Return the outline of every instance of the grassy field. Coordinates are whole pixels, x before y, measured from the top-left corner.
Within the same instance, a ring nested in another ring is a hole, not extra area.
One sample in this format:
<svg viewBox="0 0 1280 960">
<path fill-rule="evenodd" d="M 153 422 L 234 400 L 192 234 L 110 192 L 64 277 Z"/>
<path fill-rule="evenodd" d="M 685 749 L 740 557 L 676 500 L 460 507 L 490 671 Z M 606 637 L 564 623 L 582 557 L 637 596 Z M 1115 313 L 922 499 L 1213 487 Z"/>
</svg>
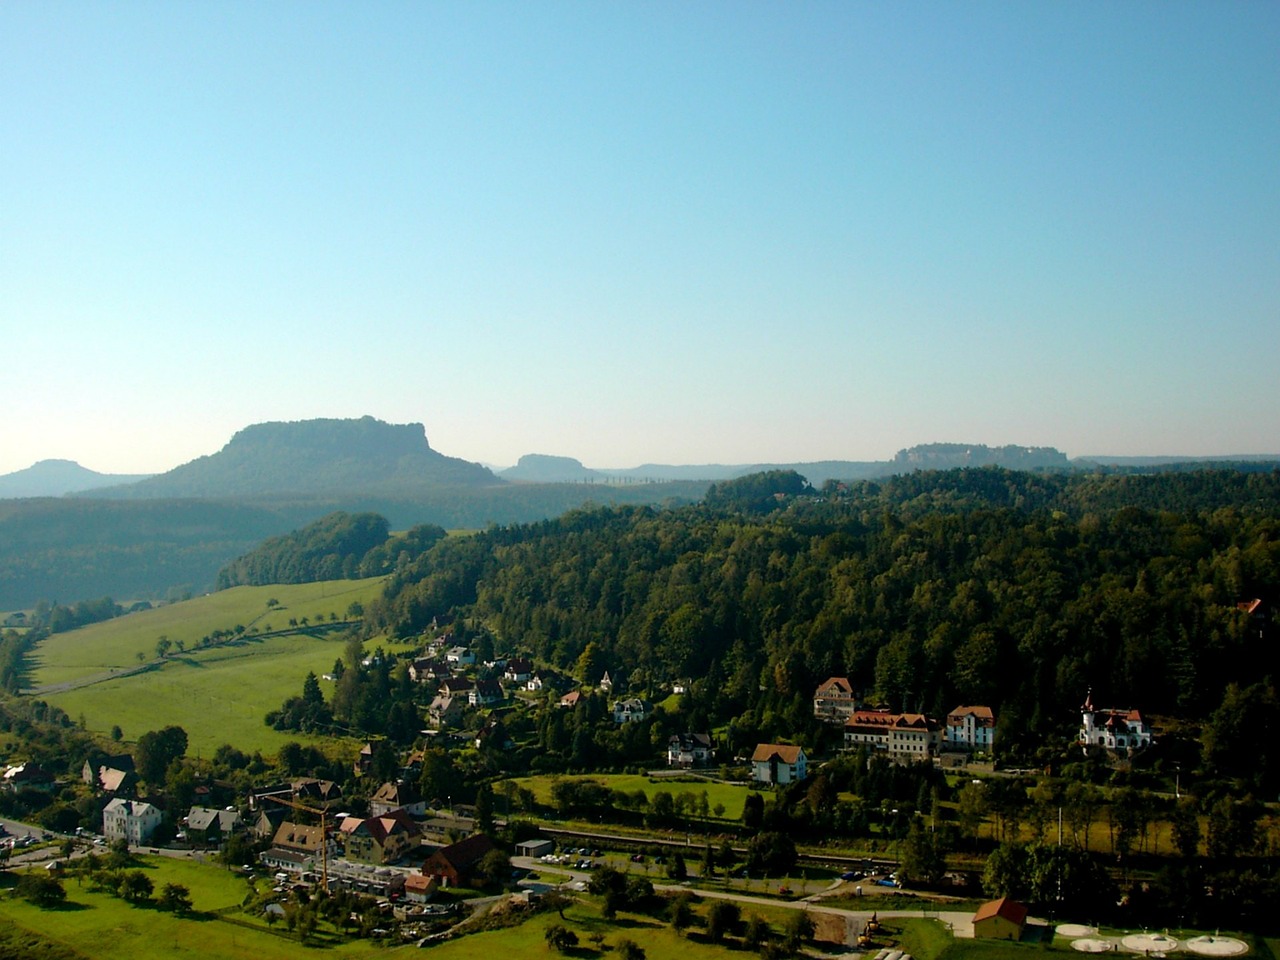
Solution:
<svg viewBox="0 0 1280 960">
<path fill-rule="evenodd" d="M 264 724 L 266 712 L 279 707 L 286 697 L 300 694 L 308 670 L 322 676 L 343 653 L 343 640 L 290 636 L 247 641 L 239 646 L 221 648 L 168 660 L 160 668 L 44 697 L 75 719 L 83 718 L 88 729 L 105 734 L 119 724 L 126 740 L 134 741 L 144 732 L 178 724 L 188 733 L 189 755 L 211 755 L 218 746 L 227 742 L 246 752 L 257 750 L 270 755 L 286 742 L 314 739 L 293 731 L 279 732 Z M 328 696 L 332 684 L 323 684 Z"/>
<path fill-rule="evenodd" d="M 221 921 L 207 914 L 184 920 L 149 906 L 136 907 L 102 893 L 93 893 L 72 879 L 65 880 L 67 904 L 60 909 L 42 910 L 8 895 L 0 896 L 0 924 L 12 924 L 94 960 L 146 960 L 181 957 L 239 960 L 286 960 L 316 952 L 294 940 Z M 245 881 L 221 868 L 159 858 L 147 858 L 142 865 L 158 892 L 164 883 L 179 883 L 189 887 L 195 911 L 206 912 L 239 905 L 248 891 Z M 337 957 L 364 957 L 384 949 L 364 940 L 327 948 L 324 953 Z"/>
<path fill-rule="evenodd" d="M 106 733 L 117 724 L 128 740 L 173 723 L 187 730 L 190 754 L 208 753 L 228 742 L 243 750 L 272 753 L 289 740 L 307 740 L 300 734 L 278 732 L 264 725 L 263 716 L 289 696 L 299 694 L 308 670 L 322 676 L 344 652 L 340 633 L 259 637 L 247 635 L 233 643 L 196 650 L 194 644 L 211 631 L 256 623 L 259 628 L 287 629 L 289 618 L 327 621 L 330 611 L 342 616 L 352 601 L 367 602 L 381 588 L 379 579 L 290 586 L 243 587 L 53 636 L 38 648 L 34 683 L 53 683 L 101 675 L 112 668 L 137 667 L 136 650 L 152 652 L 159 635 L 186 643 L 187 652 L 170 656 L 147 671 L 40 696 L 96 732 Z M 267 599 L 277 599 L 280 604 L 268 610 Z"/>
<path fill-rule="evenodd" d="M 666 924 L 649 917 L 620 913 L 614 921 L 605 921 L 595 905 L 576 905 L 566 911 L 564 922 L 553 912 L 539 914 L 518 926 L 471 935 L 433 947 L 429 955 L 440 960 L 473 960 L 484 957 L 522 957 L 558 956 L 546 946 L 545 931 L 552 924 L 561 923 L 578 936 L 579 944 L 571 956 L 590 958 L 608 956 L 607 952 L 595 950 L 587 939 L 594 934 L 604 935 L 604 947 L 613 947 L 624 938 L 633 940 L 644 948 L 648 960 L 724 960 L 754 956 L 739 949 L 702 942 L 697 936 L 681 937 Z"/>
<path fill-rule="evenodd" d="M 666 790 L 675 796 L 685 791 L 699 797 L 706 790 L 709 807 L 714 808 L 718 803 L 724 806 L 722 818 L 736 822 L 741 820 L 745 799 L 749 791 L 748 787 L 695 779 L 680 782 L 674 778 L 651 778 L 643 775 L 621 774 L 600 774 L 577 777 L 554 777 L 549 775 L 521 778 L 514 780 L 518 785 L 532 791 L 539 802 L 549 804 L 551 800 L 551 787 L 556 779 L 592 779 L 614 789 L 628 792 L 643 791 L 650 800 L 656 792 Z"/>
<path fill-rule="evenodd" d="M 312 584 L 239 587 L 186 601 L 128 615 L 53 636 L 40 644 L 31 659 L 30 687 L 38 687 L 100 675 L 109 670 L 136 667 L 141 652 L 146 660 L 154 658 L 158 639 L 163 636 L 192 652 L 201 639 L 216 630 L 232 630 L 238 625 L 262 632 L 287 629 L 289 620 L 327 621 L 332 613 L 341 618 L 352 602 L 367 603 L 380 592 L 381 578 L 353 581 L 330 581 Z M 279 601 L 274 608 L 267 606 L 270 599 Z"/>
</svg>

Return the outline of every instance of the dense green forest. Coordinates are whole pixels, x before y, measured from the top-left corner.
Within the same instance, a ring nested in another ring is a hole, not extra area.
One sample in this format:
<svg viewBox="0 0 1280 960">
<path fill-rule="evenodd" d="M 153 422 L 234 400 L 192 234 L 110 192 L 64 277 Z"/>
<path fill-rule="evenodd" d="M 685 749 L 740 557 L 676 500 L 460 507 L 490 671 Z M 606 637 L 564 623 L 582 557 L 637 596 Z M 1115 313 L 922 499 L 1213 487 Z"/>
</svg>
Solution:
<svg viewBox="0 0 1280 960">
<path fill-rule="evenodd" d="M 225 567 L 218 573 L 217 586 L 219 590 L 239 585 L 291 584 L 378 576 L 390 572 L 397 563 L 406 563 L 420 555 L 446 536 L 446 531 L 436 525 L 420 525 L 397 537 L 391 537 L 387 520 L 378 514 L 369 513 L 351 514 L 341 511 L 328 515 L 300 530 L 270 539 Z"/>
<path fill-rule="evenodd" d="M 493 630 L 500 648 L 572 670 L 592 643 L 592 661 L 635 690 L 680 678 L 695 678 L 692 699 L 709 723 L 732 721 L 762 735 L 794 734 L 812 723 L 811 693 L 823 678 L 840 673 L 887 706 L 943 714 L 959 703 L 986 703 L 998 709 L 1000 741 L 1012 751 L 1073 730 L 1084 693 L 1092 687 L 1095 702 L 1194 720 L 1209 719 L 1231 689 L 1276 676 L 1278 653 L 1269 622 L 1252 618 L 1237 605 L 1259 597 L 1269 611 L 1280 585 L 1280 473 L 1216 470 L 1148 475 L 1033 474 L 987 468 L 907 475 L 880 483 L 828 484 L 821 493 L 801 492 L 796 477 L 772 476 L 776 497 L 754 477 L 719 485 L 714 502 L 662 511 L 647 507 L 589 508 L 536 524 L 493 528 L 473 537 L 447 540 L 393 575 L 383 598 L 366 611 L 367 628 L 412 636 L 435 618 L 471 617 Z"/>
</svg>

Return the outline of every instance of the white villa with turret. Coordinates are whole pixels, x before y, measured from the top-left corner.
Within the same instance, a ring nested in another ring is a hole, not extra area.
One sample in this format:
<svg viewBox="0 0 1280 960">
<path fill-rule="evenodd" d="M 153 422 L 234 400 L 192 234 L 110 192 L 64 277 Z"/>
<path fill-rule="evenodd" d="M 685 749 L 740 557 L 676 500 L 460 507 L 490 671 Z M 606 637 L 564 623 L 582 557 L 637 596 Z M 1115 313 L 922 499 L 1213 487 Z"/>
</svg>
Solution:
<svg viewBox="0 0 1280 960">
<path fill-rule="evenodd" d="M 1153 741 L 1151 728 L 1137 709 L 1095 708 L 1090 689 L 1081 708 L 1082 720 L 1078 738 L 1078 743 L 1086 753 L 1092 748 L 1101 748 L 1116 756 L 1127 757 L 1151 745 Z"/>
</svg>

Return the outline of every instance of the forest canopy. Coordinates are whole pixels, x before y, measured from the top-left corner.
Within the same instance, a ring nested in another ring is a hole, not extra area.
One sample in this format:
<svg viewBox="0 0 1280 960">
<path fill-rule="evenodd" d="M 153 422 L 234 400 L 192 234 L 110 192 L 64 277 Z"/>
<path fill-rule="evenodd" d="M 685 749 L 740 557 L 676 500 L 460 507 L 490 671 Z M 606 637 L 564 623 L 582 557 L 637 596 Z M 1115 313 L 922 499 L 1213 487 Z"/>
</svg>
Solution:
<svg viewBox="0 0 1280 960">
<path fill-rule="evenodd" d="M 397 562 L 406 562 L 429 549 L 447 533 L 436 525 L 419 525 L 400 537 L 391 538 L 386 518 L 374 513 L 349 514 L 338 510 L 298 531 L 270 538 L 220 571 L 217 580 L 218 590 L 240 585 L 288 584 L 377 576 L 389 572 Z"/>
<path fill-rule="evenodd" d="M 961 702 L 995 706 L 1005 744 L 1070 729 L 1089 687 L 1096 702 L 1203 720 L 1219 707 L 1229 686 L 1276 675 L 1277 650 L 1266 628 L 1238 605 L 1260 597 L 1269 610 L 1280 582 L 1280 473 L 1218 470 L 1147 475 L 1025 473 L 984 468 L 911 474 L 882 483 L 829 484 L 820 492 L 781 492 L 774 477 L 741 483 L 739 489 L 768 491 L 769 513 L 755 495 L 663 511 L 645 507 L 582 509 L 542 523 L 492 528 L 473 537 L 446 540 L 394 573 L 384 596 L 366 611 L 367 628 L 408 636 L 436 618 L 474 617 L 494 632 L 498 645 L 571 671 L 590 642 L 615 680 L 637 689 L 678 678 L 695 678 L 694 693 L 709 721 L 737 721 L 763 733 L 784 734 L 812 723 L 812 690 L 829 675 L 848 675 L 864 694 L 890 707 L 943 714 Z"/>
</svg>

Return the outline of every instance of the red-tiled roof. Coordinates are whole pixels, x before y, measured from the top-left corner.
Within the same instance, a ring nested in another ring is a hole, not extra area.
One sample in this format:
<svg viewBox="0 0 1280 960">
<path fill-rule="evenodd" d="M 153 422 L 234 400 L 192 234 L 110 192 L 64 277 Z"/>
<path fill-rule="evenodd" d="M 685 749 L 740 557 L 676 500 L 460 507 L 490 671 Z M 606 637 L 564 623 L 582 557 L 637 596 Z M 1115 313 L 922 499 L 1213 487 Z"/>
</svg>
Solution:
<svg viewBox="0 0 1280 960">
<path fill-rule="evenodd" d="M 852 694 L 852 687 L 851 683 L 847 677 L 840 677 L 834 676 L 829 678 L 818 687 L 815 696 L 820 697 L 833 693 L 837 693 L 847 696 Z"/>
<path fill-rule="evenodd" d="M 1020 926 L 1024 923 L 1028 914 L 1027 908 L 1021 904 L 1006 897 L 985 903 L 979 907 L 972 920 L 975 924 L 983 920 L 991 919 L 998 916 Z"/>
<path fill-rule="evenodd" d="M 476 834 L 438 850 L 429 859 L 440 858 L 459 872 L 465 871 L 491 850 L 496 849 L 493 841 L 485 834 Z"/>
<path fill-rule="evenodd" d="M 954 717 L 959 718 L 970 714 L 979 720 L 991 721 L 995 718 L 993 712 L 989 706 L 974 706 L 962 705 L 957 707 L 949 713 L 948 720 Z"/>
</svg>

